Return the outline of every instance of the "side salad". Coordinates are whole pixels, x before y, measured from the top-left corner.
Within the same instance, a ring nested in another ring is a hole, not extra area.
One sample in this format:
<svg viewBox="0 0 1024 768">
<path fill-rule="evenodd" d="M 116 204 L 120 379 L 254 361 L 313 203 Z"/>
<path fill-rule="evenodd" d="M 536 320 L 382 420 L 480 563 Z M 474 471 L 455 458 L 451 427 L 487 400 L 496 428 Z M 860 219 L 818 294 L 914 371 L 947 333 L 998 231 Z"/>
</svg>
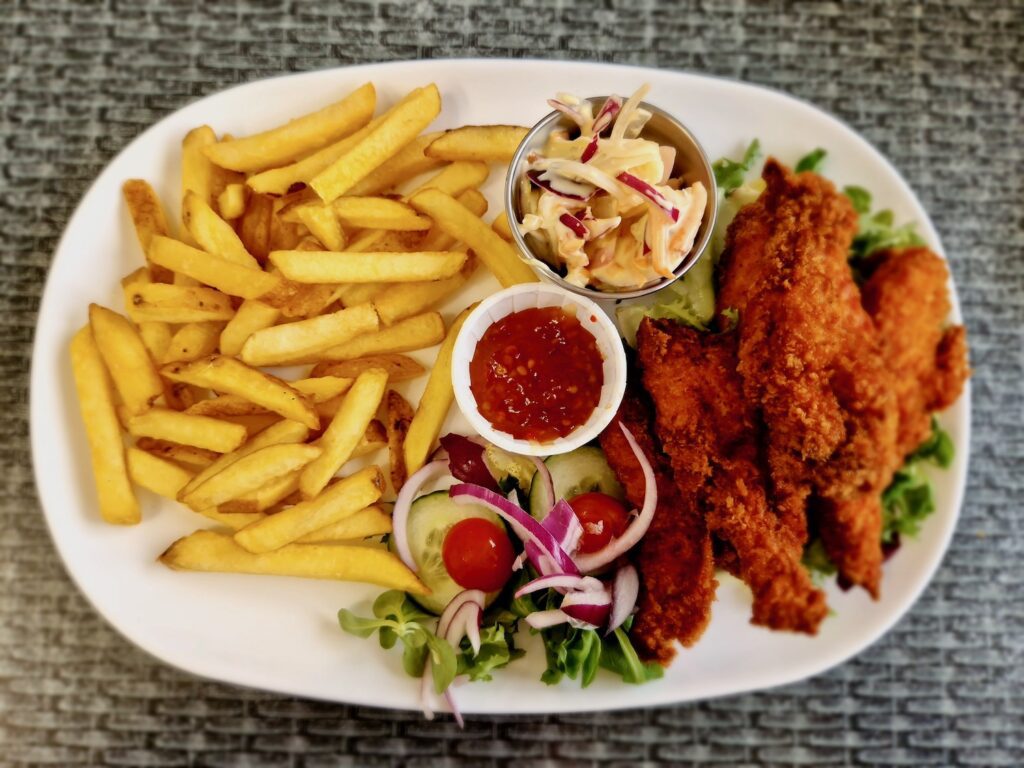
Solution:
<svg viewBox="0 0 1024 768">
<path fill-rule="evenodd" d="M 567 677 L 588 686 L 602 667 L 632 684 L 662 676 L 661 666 L 641 662 L 628 636 L 640 587 L 638 572 L 625 556 L 648 530 L 658 500 L 654 470 L 630 433 L 622 429 L 643 470 L 646 482 L 643 508 L 628 512 L 623 491 L 600 448 L 590 445 L 544 460 L 511 454 L 475 437 L 446 434 L 434 459 L 409 478 L 396 499 L 389 545 L 432 591 L 425 597 L 392 590 L 379 596 L 373 606 L 373 617 L 360 617 L 345 608 L 338 613 L 342 629 L 365 639 L 376 633 L 383 649 L 402 643 L 403 669 L 412 676 L 422 678 L 421 703 L 428 718 L 442 706 L 442 698 L 461 724 L 452 685 L 462 680 L 485 680 L 524 653 L 515 643 L 522 626 L 542 638 L 548 663 L 541 680 L 552 685 Z"/>
</svg>

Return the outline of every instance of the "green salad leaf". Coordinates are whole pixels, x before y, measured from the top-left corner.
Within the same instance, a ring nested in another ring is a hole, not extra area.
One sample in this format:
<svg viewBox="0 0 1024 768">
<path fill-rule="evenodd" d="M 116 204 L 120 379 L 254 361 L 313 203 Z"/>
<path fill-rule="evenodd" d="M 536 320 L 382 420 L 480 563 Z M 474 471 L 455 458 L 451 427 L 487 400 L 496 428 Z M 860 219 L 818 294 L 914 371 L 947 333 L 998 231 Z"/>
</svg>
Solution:
<svg viewBox="0 0 1024 768">
<path fill-rule="evenodd" d="M 360 637 L 369 638 L 375 631 L 379 631 L 379 642 L 383 648 L 390 649 L 400 640 L 403 645 L 403 667 L 408 674 L 415 677 L 422 676 L 427 658 L 431 658 L 434 687 L 440 694 L 450 685 L 456 674 L 458 666 L 455 649 L 442 638 L 438 637 L 425 623 L 435 618 L 426 613 L 402 592 L 397 590 L 389 590 L 378 596 L 373 605 L 374 618 L 359 617 L 347 609 L 338 610 L 338 618 L 341 629 Z"/>
<path fill-rule="evenodd" d="M 800 159 L 795 167 L 795 172 L 807 172 L 820 173 L 822 169 L 827 153 L 825 149 L 818 147 Z"/>
<path fill-rule="evenodd" d="M 729 197 L 734 191 L 743 185 L 746 176 L 761 155 L 760 144 L 758 140 L 754 139 L 747 148 L 741 160 L 737 161 L 729 158 L 721 158 L 714 162 L 712 167 L 718 189 L 725 197 Z"/>
<path fill-rule="evenodd" d="M 471 681 L 488 681 L 492 679 L 492 672 L 523 656 L 525 652 L 521 649 L 515 647 L 515 634 L 518 628 L 516 616 L 504 610 L 492 623 L 486 623 L 480 630 L 481 643 L 479 652 L 474 655 L 468 639 L 463 639 L 458 658 L 458 675 L 468 675 Z"/>
<path fill-rule="evenodd" d="M 868 190 L 855 186 L 847 186 L 842 190 L 851 201 L 859 216 L 858 232 L 853 241 L 850 252 L 850 260 L 855 270 L 874 252 L 884 249 L 923 245 L 924 241 L 917 232 L 914 223 L 895 226 L 893 212 L 887 208 L 871 213 L 872 197 Z"/>
</svg>

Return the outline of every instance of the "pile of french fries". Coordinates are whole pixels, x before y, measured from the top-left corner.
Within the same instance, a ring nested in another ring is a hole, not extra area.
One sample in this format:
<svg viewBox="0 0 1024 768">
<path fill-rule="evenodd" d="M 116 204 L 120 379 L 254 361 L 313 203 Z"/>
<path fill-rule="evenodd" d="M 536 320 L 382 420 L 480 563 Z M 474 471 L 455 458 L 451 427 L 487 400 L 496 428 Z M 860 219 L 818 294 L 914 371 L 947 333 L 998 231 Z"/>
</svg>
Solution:
<svg viewBox="0 0 1024 768">
<path fill-rule="evenodd" d="M 507 165 L 527 129 L 513 126 L 473 126 L 424 134 L 442 108 L 437 86 L 419 87 L 378 117 L 375 87 L 368 83 L 335 103 L 266 132 L 242 138 L 220 137 L 207 125 L 194 129 L 182 140 L 182 223 L 173 229 L 153 188 L 142 179 L 124 182 L 124 196 L 146 263 L 123 279 L 124 314 L 93 303 L 88 322 L 70 342 L 73 371 L 89 445 L 101 516 L 111 524 L 137 524 L 141 517 L 137 486 L 171 499 L 217 524 L 175 541 L 159 559 L 171 568 L 355 580 L 421 593 L 426 589 L 396 556 L 367 539 L 391 531 L 383 461 L 341 476 L 350 460 L 387 448 L 388 472 L 394 492 L 428 460 L 452 403 L 451 351 L 468 308 L 449 324 L 433 307 L 457 293 L 481 262 L 505 286 L 537 279 L 511 246 L 506 215 L 485 224 L 487 202 L 478 189 L 495 163 Z M 428 373 L 405 353 L 441 343 L 421 400 L 414 409 L 391 385 Z M 288 377 L 262 368 L 309 366 L 303 375 Z"/>
</svg>

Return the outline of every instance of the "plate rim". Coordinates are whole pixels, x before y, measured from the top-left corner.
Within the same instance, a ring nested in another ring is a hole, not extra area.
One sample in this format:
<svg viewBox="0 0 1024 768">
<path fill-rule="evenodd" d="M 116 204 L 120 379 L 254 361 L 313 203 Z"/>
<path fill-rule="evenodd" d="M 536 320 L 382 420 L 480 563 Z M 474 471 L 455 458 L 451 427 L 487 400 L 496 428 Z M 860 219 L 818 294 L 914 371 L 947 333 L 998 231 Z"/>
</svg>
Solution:
<svg viewBox="0 0 1024 768">
<path fill-rule="evenodd" d="M 698 81 L 713 80 L 732 88 L 761 90 L 838 126 L 852 140 L 859 143 L 890 171 L 905 198 L 924 214 L 915 222 L 949 265 L 942 242 L 928 212 L 901 172 L 876 146 L 845 121 L 816 104 L 780 89 L 724 76 L 679 69 L 581 60 L 548 59 L 541 57 L 506 58 L 458 57 L 421 60 L 415 59 L 360 63 L 282 74 L 233 85 L 179 106 L 148 126 L 108 160 L 80 196 L 54 248 L 47 270 L 33 331 L 28 392 L 30 455 L 39 509 L 46 523 L 47 531 L 66 573 L 84 598 L 109 626 L 141 651 L 167 665 L 201 679 L 284 695 L 342 704 L 414 711 L 419 708 L 412 696 L 408 703 L 383 703 L 351 691 L 345 698 L 321 696 L 294 688 L 263 686 L 236 679 L 232 673 L 209 672 L 193 658 L 172 658 L 138 637 L 133 627 L 116 619 L 97 603 L 72 569 L 44 501 L 49 497 L 40 474 L 42 441 L 35 412 L 46 405 L 36 394 L 42 375 L 39 329 L 50 305 L 56 300 L 51 279 L 58 261 L 89 197 L 111 171 L 116 161 L 181 112 L 246 89 L 256 89 L 275 81 L 421 65 L 428 71 L 431 65 L 477 65 L 514 67 L 543 65 L 571 69 L 582 67 L 620 71 L 624 69 Z M 644 702 L 608 703 L 596 696 L 592 705 L 587 697 L 566 697 L 565 706 L 547 706 L 509 710 L 498 707 L 469 707 L 469 714 L 539 714 L 555 712 L 612 711 L 627 708 L 665 706 L 757 692 L 799 682 L 831 670 L 872 647 L 908 614 L 932 581 L 947 554 L 962 513 L 970 467 L 972 419 L 972 385 L 968 379 L 958 402 L 957 425 L 963 444 L 957 446 L 959 475 L 953 478 L 954 488 L 951 510 L 936 545 L 913 586 L 869 639 L 856 647 L 831 656 L 824 652 L 819 662 L 809 664 L 792 674 L 792 665 L 752 686 L 692 696 L 673 688 L 665 688 L 660 697 L 654 689 Z M 950 269 L 951 319 L 963 323 L 958 291 Z M 938 525 L 941 521 L 933 519 L 929 524 Z"/>
</svg>

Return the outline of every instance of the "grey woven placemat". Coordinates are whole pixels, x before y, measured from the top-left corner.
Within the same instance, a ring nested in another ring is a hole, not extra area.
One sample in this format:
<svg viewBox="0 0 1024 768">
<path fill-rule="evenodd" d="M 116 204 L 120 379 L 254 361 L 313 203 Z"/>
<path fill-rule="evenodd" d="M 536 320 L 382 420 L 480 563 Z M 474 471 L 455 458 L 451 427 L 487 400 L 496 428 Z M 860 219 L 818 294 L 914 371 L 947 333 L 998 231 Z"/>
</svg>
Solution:
<svg viewBox="0 0 1024 768">
<path fill-rule="evenodd" d="M 1024 12 L 1020 2 L 702 2 L 690 4 L 629 0 L 301 3 L 92 2 L 0 0 L 0 51 L 5 85 L 0 100 L 0 425 L 0 765 L 238 766 L 767 764 L 786 765 L 1024 765 L 1024 393 L 1024 152 L 1021 139 Z M 838 114 L 880 147 L 906 176 L 931 213 L 949 252 L 969 328 L 975 374 L 973 459 L 966 505 L 951 551 L 925 596 L 885 639 L 840 668 L 811 681 L 770 692 L 677 707 L 611 714 L 471 719 L 463 732 L 449 722 L 424 723 L 418 715 L 298 701 L 195 680 L 147 657 L 105 625 L 70 582 L 50 543 L 35 497 L 28 450 L 27 375 L 34 322 L 48 262 L 61 230 L 90 181 L 120 148 L 155 120 L 196 98 L 229 85 L 284 72 L 379 60 L 477 55 L 573 58 L 655 65 L 717 74 L 780 87 Z"/>
</svg>

